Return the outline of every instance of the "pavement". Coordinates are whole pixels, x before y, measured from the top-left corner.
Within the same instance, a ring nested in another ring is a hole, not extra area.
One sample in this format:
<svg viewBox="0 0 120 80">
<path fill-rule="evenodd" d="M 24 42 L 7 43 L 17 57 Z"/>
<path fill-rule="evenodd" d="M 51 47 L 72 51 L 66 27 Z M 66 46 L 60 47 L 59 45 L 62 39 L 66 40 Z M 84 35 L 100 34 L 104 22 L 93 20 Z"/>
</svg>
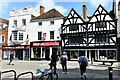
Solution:
<svg viewBox="0 0 120 80">
<path fill-rule="evenodd" d="M 109 80 L 109 72 L 108 67 L 111 67 L 113 68 L 113 73 L 112 71 L 113 76 L 113 80 L 118 80 L 116 79 L 120 80 L 120 66 L 118 62 L 116 62 L 111 66 L 111 64 L 109 63 L 105 63 L 105 65 L 104 65 L 100 62 L 94 62 L 92 65 L 89 61 L 89 66 L 87 66 L 87 77 L 88 79 L 86 80 Z M 43 61 L 45 60 L 39 61 L 24 61 L 16 60 L 14 61 L 14 65 L 7 65 L 9 61 L 10 60 L 3 60 L 2 63 L 2 72 L 4 71 L 11 70 L 15 70 L 17 74 L 18 75 L 24 72 L 32 71 L 35 75 L 37 71 L 37 70 L 42 68 L 46 69 L 47 72 L 49 69 L 49 65 L 47 65 L 51 62 L 49 61 Z M 68 61 L 68 66 L 67 64 L 68 70 L 68 74 L 63 74 L 62 72 L 62 68 L 60 63 L 58 61 L 57 66 L 57 71 L 59 78 L 59 80 L 80 80 L 80 76 L 81 78 L 80 73 L 79 66 L 77 61 Z M 9 80 L 14 77 L 14 74 L 12 73 L 4 73 L 6 74 L 2 74 L 2 78 L 8 78 L 5 80 L 8 80 L 9 77 Z M 26 78 L 24 79 L 29 80 L 31 76 L 32 75 L 29 74 L 21 76 L 21 78 Z"/>
</svg>

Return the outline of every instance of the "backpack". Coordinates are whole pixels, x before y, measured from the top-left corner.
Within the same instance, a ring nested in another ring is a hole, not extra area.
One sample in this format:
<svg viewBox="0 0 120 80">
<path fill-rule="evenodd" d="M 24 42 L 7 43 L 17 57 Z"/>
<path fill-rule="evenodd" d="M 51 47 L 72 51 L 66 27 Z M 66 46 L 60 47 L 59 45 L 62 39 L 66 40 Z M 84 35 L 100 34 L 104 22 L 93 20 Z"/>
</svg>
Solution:
<svg viewBox="0 0 120 80">
<path fill-rule="evenodd" d="M 85 57 L 83 58 L 82 59 L 81 64 L 84 65 L 86 65 Z"/>
</svg>

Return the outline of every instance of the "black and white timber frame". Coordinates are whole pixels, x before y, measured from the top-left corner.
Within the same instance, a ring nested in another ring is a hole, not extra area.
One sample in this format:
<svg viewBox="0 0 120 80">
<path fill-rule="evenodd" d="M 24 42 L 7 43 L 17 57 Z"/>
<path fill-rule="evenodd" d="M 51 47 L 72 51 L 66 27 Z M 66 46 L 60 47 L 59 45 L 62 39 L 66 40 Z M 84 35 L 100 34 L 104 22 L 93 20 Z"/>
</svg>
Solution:
<svg viewBox="0 0 120 80">
<path fill-rule="evenodd" d="M 110 15 L 100 4 L 97 9 L 89 20 L 90 21 L 84 21 L 82 17 L 80 16 L 79 15 L 74 9 L 71 9 L 70 13 L 68 14 L 67 18 L 65 18 L 63 23 L 61 27 L 61 37 L 62 41 L 63 45 L 62 43 L 62 47 L 65 51 L 65 49 L 87 49 L 85 50 L 90 49 L 116 49 L 117 47 L 117 41 L 116 43 L 117 35 L 117 20 L 111 16 Z"/>
</svg>

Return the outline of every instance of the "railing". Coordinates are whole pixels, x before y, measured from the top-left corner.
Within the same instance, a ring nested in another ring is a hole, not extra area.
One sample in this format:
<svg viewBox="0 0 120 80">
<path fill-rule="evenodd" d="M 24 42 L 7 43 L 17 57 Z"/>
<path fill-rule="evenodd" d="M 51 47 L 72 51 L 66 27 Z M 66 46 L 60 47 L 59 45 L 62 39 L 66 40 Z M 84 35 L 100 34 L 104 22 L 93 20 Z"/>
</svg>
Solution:
<svg viewBox="0 0 120 80">
<path fill-rule="evenodd" d="M 9 71 L 4 71 L 0 74 L 12 72 L 14 73 L 14 80 L 16 80 L 16 74 L 17 76 L 16 71 L 12 70 L 7 70 Z"/>
<path fill-rule="evenodd" d="M 33 76 L 33 72 L 29 71 L 29 72 L 25 72 L 18 75 L 16 79 L 17 80 L 18 80 L 20 76 L 27 74 L 29 74 L 30 72 L 31 76 L 32 80 L 34 79 Z"/>
</svg>

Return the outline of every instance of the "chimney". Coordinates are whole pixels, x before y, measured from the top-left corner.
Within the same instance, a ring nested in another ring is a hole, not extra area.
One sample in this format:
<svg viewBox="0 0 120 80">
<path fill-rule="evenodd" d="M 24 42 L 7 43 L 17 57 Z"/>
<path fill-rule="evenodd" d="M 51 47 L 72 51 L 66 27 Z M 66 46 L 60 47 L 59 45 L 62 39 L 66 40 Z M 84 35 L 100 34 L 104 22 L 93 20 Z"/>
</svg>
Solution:
<svg viewBox="0 0 120 80">
<path fill-rule="evenodd" d="M 40 14 L 41 16 L 44 12 L 44 7 L 42 6 L 40 6 Z"/>
<path fill-rule="evenodd" d="M 87 19 L 87 8 L 85 2 L 83 2 L 82 9 L 82 15 L 84 20 L 86 21 Z"/>
</svg>

